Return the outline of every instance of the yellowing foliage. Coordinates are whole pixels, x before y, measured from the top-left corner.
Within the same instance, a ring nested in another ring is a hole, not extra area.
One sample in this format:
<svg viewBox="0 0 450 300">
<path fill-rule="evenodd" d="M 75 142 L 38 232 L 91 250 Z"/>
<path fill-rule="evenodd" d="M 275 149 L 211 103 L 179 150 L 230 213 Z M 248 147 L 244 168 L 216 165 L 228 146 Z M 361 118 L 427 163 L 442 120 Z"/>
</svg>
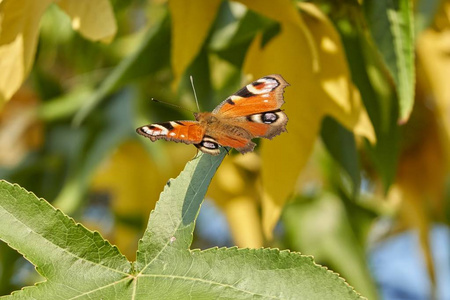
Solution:
<svg viewBox="0 0 450 300">
<path fill-rule="evenodd" d="M 291 85 L 285 92 L 286 103 L 284 107 L 290 119 L 288 125 L 289 134 L 284 134 L 269 142 L 264 141 L 261 153 L 262 158 L 263 210 L 263 226 L 265 235 L 270 237 L 273 227 L 278 220 L 282 208 L 289 195 L 294 192 L 295 183 L 300 172 L 311 153 L 313 145 L 317 137 L 322 119 L 327 115 L 332 116 L 349 129 L 375 143 L 375 134 L 366 112 L 362 105 L 359 93 L 351 81 L 342 46 L 337 32 L 322 12 L 312 4 L 302 4 L 303 16 L 290 1 L 285 0 L 276 2 L 266 0 L 257 2 L 251 1 L 238 1 L 251 9 L 281 23 L 281 32 L 261 48 L 262 37 L 257 35 L 248 50 L 243 69 L 245 74 L 251 74 L 253 79 L 269 74 L 276 73 L 281 74 Z M 176 82 L 198 52 L 218 7 L 215 1 L 200 1 L 192 2 L 170 1 L 173 28 L 172 35 L 173 46 L 172 61 Z M 205 20 L 204 10 L 210 12 Z"/>
<path fill-rule="evenodd" d="M 39 104 L 37 97 L 33 92 L 27 89 L 21 89 L 14 96 L 10 102 L 8 102 L 0 112 L 0 166 L 13 167 L 21 162 L 24 157 L 31 151 L 37 149 L 42 145 L 44 137 L 43 130 L 43 124 L 37 118 L 36 109 Z"/>
<path fill-rule="evenodd" d="M 77 31 L 86 38 L 93 41 L 99 41 L 107 43 L 111 42 L 117 31 L 117 26 L 111 5 L 108 0 L 100 0 L 96 1 L 84 0 L 59 0 L 57 3 L 60 8 L 66 12 L 71 19 L 73 29 Z"/>
<path fill-rule="evenodd" d="M 235 244 L 240 247 L 259 248 L 263 246 L 263 238 L 261 230 L 261 220 L 258 211 L 260 204 L 260 190 L 259 185 L 260 175 L 260 157 L 254 153 L 249 153 L 244 156 L 238 155 L 226 158 L 217 172 L 211 183 L 207 196 L 212 198 L 223 210 L 227 217 Z"/>
<path fill-rule="evenodd" d="M 91 1 L 87 0 L 64 0 L 60 1 L 50 0 L 26 0 L 22 1 L 8 0 L 3 0 L 0 4 L 0 68 L 2 71 L 0 74 L 0 107 L 11 98 L 13 94 L 17 91 L 29 73 L 35 57 L 38 36 L 40 19 L 49 5 L 55 2 L 72 18 L 72 22 L 73 28 L 91 40 L 111 41 L 116 32 L 116 25 L 112 9 L 108 0 Z"/>
<path fill-rule="evenodd" d="M 214 20 L 221 1 L 217 0 L 192 1 L 176 0 L 170 0 L 169 3 L 172 19 L 172 44 L 171 61 L 175 79 L 174 81 L 175 85 L 178 84 L 180 77 L 195 57 L 203 44 L 212 24 Z"/>
<path fill-rule="evenodd" d="M 299 173 L 310 155 L 319 130 L 322 119 L 327 115 L 332 116 L 352 131 L 358 125 L 358 133 L 363 132 L 371 141 L 375 139 L 373 128 L 369 122 L 361 101 L 359 94 L 351 82 L 349 71 L 345 61 L 345 56 L 337 33 L 332 25 L 316 7 L 310 4 L 306 4 L 301 6 L 305 12 L 303 16 L 305 22 L 311 30 L 310 36 L 314 37 L 315 46 L 318 51 L 319 71 L 315 72 L 311 62 L 314 58 L 312 50 L 308 43 L 308 38 L 301 26 L 293 26 L 290 21 L 281 23 L 281 32 L 263 47 L 261 47 L 261 37 L 254 40 L 247 54 L 244 70 L 256 78 L 265 74 L 280 73 L 291 85 L 285 92 L 286 103 L 284 107 L 289 118 L 288 129 L 288 134 L 284 134 L 270 142 L 264 141 L 261 152 L 262 162 L 262 179 L 264 191 L 263 204 L 263 223 L 264 233 L 269 236 L 278 219 L 285 202 L 294 189 Z"/>
</svg>

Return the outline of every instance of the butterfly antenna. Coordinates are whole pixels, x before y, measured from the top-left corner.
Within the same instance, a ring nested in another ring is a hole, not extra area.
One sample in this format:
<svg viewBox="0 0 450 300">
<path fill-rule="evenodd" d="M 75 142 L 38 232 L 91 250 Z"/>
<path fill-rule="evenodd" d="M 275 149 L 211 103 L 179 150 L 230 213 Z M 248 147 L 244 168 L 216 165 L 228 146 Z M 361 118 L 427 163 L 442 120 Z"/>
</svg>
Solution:
<svg viewBox="0 0 450 300">
<path fill-rule="evenodd" d="M 175 108 L 186 110 L 192 113 L 196 113 L 191 110 L 187 108 L 174 104 L 169 102 L 158 100 L 154 98 L 151 98 L 151 100 L 155 102 L 165 104 L 173 107 L 177 107 Z"/>
<path fill-rule="evenodd" d="M 193 77 L 191 74 L 190 78 L 191 84 L 193 89 L 194 95 L 195 98 L 198 111 L 200 111 L 199 105 L 196 93 L 195 87 L 194 86 Z"/>
</svg>

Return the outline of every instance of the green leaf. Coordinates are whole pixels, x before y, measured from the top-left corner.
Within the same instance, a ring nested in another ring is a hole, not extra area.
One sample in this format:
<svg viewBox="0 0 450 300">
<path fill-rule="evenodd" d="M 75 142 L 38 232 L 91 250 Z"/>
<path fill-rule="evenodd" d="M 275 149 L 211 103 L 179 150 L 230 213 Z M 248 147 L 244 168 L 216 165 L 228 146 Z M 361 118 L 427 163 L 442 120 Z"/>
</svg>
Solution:
<svg viewBox="0 0 450 300">
<path fill-rule="evenodd" d="M 152 298 L 165 299 L 296 299 L 363 299 L 335 274 L 320 266 L 315 264 L 312 257 L 300 255 L 287 250 L 283 251 L 276 249 L 261 249 L 215 248 L 203 251 L 195 250 L 188 252 L 172 252 L 178 256 L 176 263 L 172 263 L 168 266 L 159 262 L 154 263 L 160 267 L 154 269 L 156 274 L 152 273 L 143 274 L 137 284 L 142 290 L 137 295 L 139 300 Z M 164 254 L 159 260 L 168 259 Z M 153 292 L 145 295 L 144 291 Z M 160 291 L 154 291 L 157 286 Z M 161 290 L 165 291 L 163 296 Z"/>
<path fill-rule="evenodd" d="M 350 23 L 354 20 L 345 21 L 337 24 L 348 59 L 348 63 L 352 74 L 352 79 L 360 91 L 362 98 L 376 133 L 377 143 L 373 145 L 366 143 L 369 154 L 373 162 L 373 166 L 381 177 L 386 191 L 394 180 L 397 168 L 397 163 L 399 152 L 400 131 L 397 123 L 398 113 L 397 96 L 393 88 L 388 79 L 389 75 L 377 52 L 370 37 L 362 25 Z"/>
<path fill-rule="evenodd" d="M 416 35 L 427 28 L 427 27 L 431 26 L 436 14 L 438 11 L 442 1 L 438 0 L 419 0 L 416 2 L 415 17 L 415 31 Z"/>
<path fill-rule="evenodd" d="M 374 1 L 364 2 L 368 7 L 369 11 L 368 18 L 368 23 L 371 29 L 372 34 L 380 52 L 393 78 L 396 85 L 399 102 L 399 122 L 403 123 L 407 121 L 412 110 L 414 101 L 415 81 L 415 64 L 414 46 L 415 42 L 414 33 L 414 25 L 412 7 L 412 2 L 409 0 L 382 0 L 380 1 Z"/>
<path fill-rule="evenodd" d="M 109 95 L 131 80 L 157 71 L 168 64 L 170 52 L 164 51 L 160 51 L 160 49 L 166 49 L 170 42 L 170 38 L 169 17 L 166 15 L 158 25 L 150 28 L 147 32 L 141 43 L 135 53 L 121 61 L 119 65 L 115 67 L 111 73 L 101 84 L 98 88 L 89 98 L 85 100 L 85 104 L 81 108 L 75 116 L 73 121 L 75 125 L 80 125 L 83 120 L 91 113 L 93 109 Z"/>
<path fill-rule="evenodd" d="M 147 229 L 142 239 L 139 244 L 137 255 L 137 269 L 142 272 L 165 250 L 169 250 L 175 248 L 179 250 L 188 250 L 192 240 L 192 235 L 196 219 L 205 194 L 212 178 L 227 152 L 223 148 L 221 154 L 216 157 L 209 155 L 204 155 L 200 154 L 200 157 L 188 162 L 183 172 L 174 180 L 169 180 L 156 205 L 155 209 L 151 214 Z"/>
<path fill-rule="evenodd" d="M 264 32 L 263 41 L 266 42 L 273 35 L 278 33 L 279 28 L 278 24 L 274 21 L 261 15 L 256 13 L 251 10 L 247 10 L 244 15 L 237 19 L 230 11 L 230 9 L 227 5 L 226 8 L 219 11 L 217 28 L 213 32 L 209 46 L 211 50 L 216 52 L 221 58 L 226 60 L 238 67 L 242 66 L 247 50 L 257 33 Z M 228 6 L 237 5 L 241 5 L 231 2 Z"/>
<path fill-rule="evenodd" d="M 19 251 L 37 267 L 38 272 L 45 277 L 46 281 L 13 293 L 11 298 L 66 299 L 231 299 L 239 298 L 282 299 L 296 298 L 315 299 L 362 299 L 359 295 L 336 274 L 314 263 L 313 258 L 288 251 L 281 251 L 277 249 L 262 249 L 214 248 L 203 251 L 190 249 L 195 222 L 206 191 L 213 176 L 228 151 L 222 148 L 219 157 L 202 154 L 187 163 L 185 170 L 175 179 L 168 182 L 155 209 L 151 214 L 147 230 L 139 244 L 136 263 L 132 266 L 119 251 L 95 232 L 91 232 L 45 202 L 16 185 L 0 181 L 0 238 Z"/>
<path fill-rule="evenodd" d="M 347 280 L 361 291 L 370 299 L 376 299 L 377 292 L 366 263 L 364 250 L 362 246 L 363 242 L 358 241 L 349 221 L 354 217 L 349 215 L 340 199 L 331 193 L 324 192 L 311 199 L 298 199 L 286 206 L 282 216 L 283 223 L 285 226 L 287 239 L 292 249 L 312 254 L 317 261 L 326 264 L 345 276 Z M 361 213 L 356 216 L 362 217 Z"/>
<path fill-rule="evenodd" d="M 359 158 L 353 133 L 341 125 L 336 121 L 330 117 L 326 117 L 322 122 L 321 135 L 323 141 L 329 153 L 340 165 L 347 174 L 353 183 L 352 194 L 356 195 L 360 185 L 361 178 L 360 173 Z"/>
<path fill-rule="evenodd" d="M 131 99 L 136 95 L 129 90 L 123 92 L 114 96 L 110 100 L 96 116 L 85 123 L 90 129 L 88 131 L 86 127 L 62 129 L 51 141 L 57 145 L 52 148 L 60 150 L 66 148 L 66 153 L 73 152 L 73 156 L 68 159 L 70 164 L 66 180 L 61 190 L 53 203 L 57 207 L 69 214 L 74 213 L 80 206 L 87 190 L 94 171 L 103 160 L 106 157 L 123 142 L 128 139 L 135 136 L 134 125 L 132 120 L 133 116 L 133 109 Z M 78 137 L 78 141 L 73 146 L 72 141 L 74 136 Z"/>
<path fill-rule="evenodd" d="M 97 290 L 113 283 L 125 285 L 129 281 L 128 274 L 132 266 L 116 247 L 112 246 L 96 232 L 92 232 L 54 208 L 47 202 L 26 191 L 17 185 L 13 185 L 4 181 L 0 181 L 0 238 L 25 256 L 24 257 L 36 266 L 39 273 L 49 280 L 36 285 L 14 293 L 15 298 L 55 299 L 59 297 L 67 299 Z"/>
</svg>

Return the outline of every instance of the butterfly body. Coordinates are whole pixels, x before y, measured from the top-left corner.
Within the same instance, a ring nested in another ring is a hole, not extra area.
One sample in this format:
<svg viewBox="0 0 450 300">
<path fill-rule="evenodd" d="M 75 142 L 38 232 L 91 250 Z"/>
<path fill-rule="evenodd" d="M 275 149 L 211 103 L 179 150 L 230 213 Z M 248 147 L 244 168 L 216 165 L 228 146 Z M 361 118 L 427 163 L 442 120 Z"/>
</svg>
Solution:
<svg viewBox="0 0 450 300">
<path fill-rule="evenodd" d="M 284 102 L 283 97 L 283 92 L 288 83 L 279 75 L 269 75 L 249 84 L 225 100 L 211 112 L 204 112 L 194 113 L 195 121 L 174 121 L 152 124 L 138 128 L 136 132 L 155 141 L 159 139 L 171 140 L 188 144 L 193 144 L 203 152 L 215 155 L 220 153 L 219 146 L 231 147 L 242 153 L 253 151 L 256 144 L 251 141 L 253 138 L 262 137 L 270 139 L 286 130 L 286 126 L 288 119 L 286 115 L 280 108 Z"/>
</svg>

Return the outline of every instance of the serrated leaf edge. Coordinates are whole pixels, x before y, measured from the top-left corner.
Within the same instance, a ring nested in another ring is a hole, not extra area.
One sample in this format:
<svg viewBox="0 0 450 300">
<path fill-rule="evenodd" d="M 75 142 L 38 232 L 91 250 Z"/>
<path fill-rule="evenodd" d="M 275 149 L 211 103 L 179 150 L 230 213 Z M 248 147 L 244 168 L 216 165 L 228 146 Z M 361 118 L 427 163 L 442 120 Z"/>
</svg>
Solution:
<svg viewBox="0 0 450 300">
<path fill-rule="evenodd" d="M 67 215 L 59 209 L 52 206 L 49 202 L 44 199 L 37 196 L 34 193 L 27 190 L 19 185 L 15 183 L 11 183 L 5 180 L 0 179 L 0 183 L 5 183 L 10 186 L 25 192 L 26 194 L 34 197 L 34 198 L 48 206 L 58 214 L 63 216 L 69 219 L 74 226 L 80 227 L 88 232 L 92 232 L 93 234 L 101 237 L 106 244 L 114 249 L 129 263 L 131 269 L 131 264 L 126 258 L 120 251 L 120 250 L 116 245 L 112 245 L 108 240 L 104 239 L 98 231 L 94 230 L 94 231 L 90 230 L 80 223 L 75 221 L 73 218 Z M 61 249 L 68 254 L 73 257 L 87 262 L 91 264 L 96 265 L 119 274 L 125 275 L 129 276 L 129 273 L 122 272 L 102 264 L 95 263 L 84 258 L 77 256 L 56 244 L 46 239 L 49 243 Z M 27 255 L 17 249 L 8 242 L 1 239 L 3 241 L 10 247 L 15 250 L 19 253 L 26 259 L 31 262 L 39 274 L 45 278 L 45 276 L 39 271 L 39 267 L 35 265 L 32 261 L 28 259 Z M 35 285 L 47 282 L 47 280 L 36 283 Z M 38 235 L 40 235 L 33 231 L 31 231 Z"/>
<path fill-rule="evenodd" d="M 313 255 L 306 255 L 299 253 L 301 252 L 292 251 L 288 249 L 281 250 L 278 248 L 263 247 L 259 248 L 240 248 L 236 246 L 231 247 L 214 247 L 203 250 L 199 249 L 189 249 L 189 253 L 202 253 L 217 250 L 224 251 L 229 251 L 233 250 L 238 252 L 247 251 L 263 251 L 274 252 L 278 254 L 287 253 L 291 256 L 293 255 L 297 257 L 306 258 L 310 259 L 313 265 L 324 271 L 333 275 L 336 275 L 338 279 L 342 280 L 350 289 L 362 299 L 367 299 L 366 297 L 362 296 L 359 292 L 355 290 L 355 288 L 348 283 L 345 278 L 341 277 L 340 274 L 332 270 L 325 266 L 319 264 L 315 262 Z"/>
</svg>

